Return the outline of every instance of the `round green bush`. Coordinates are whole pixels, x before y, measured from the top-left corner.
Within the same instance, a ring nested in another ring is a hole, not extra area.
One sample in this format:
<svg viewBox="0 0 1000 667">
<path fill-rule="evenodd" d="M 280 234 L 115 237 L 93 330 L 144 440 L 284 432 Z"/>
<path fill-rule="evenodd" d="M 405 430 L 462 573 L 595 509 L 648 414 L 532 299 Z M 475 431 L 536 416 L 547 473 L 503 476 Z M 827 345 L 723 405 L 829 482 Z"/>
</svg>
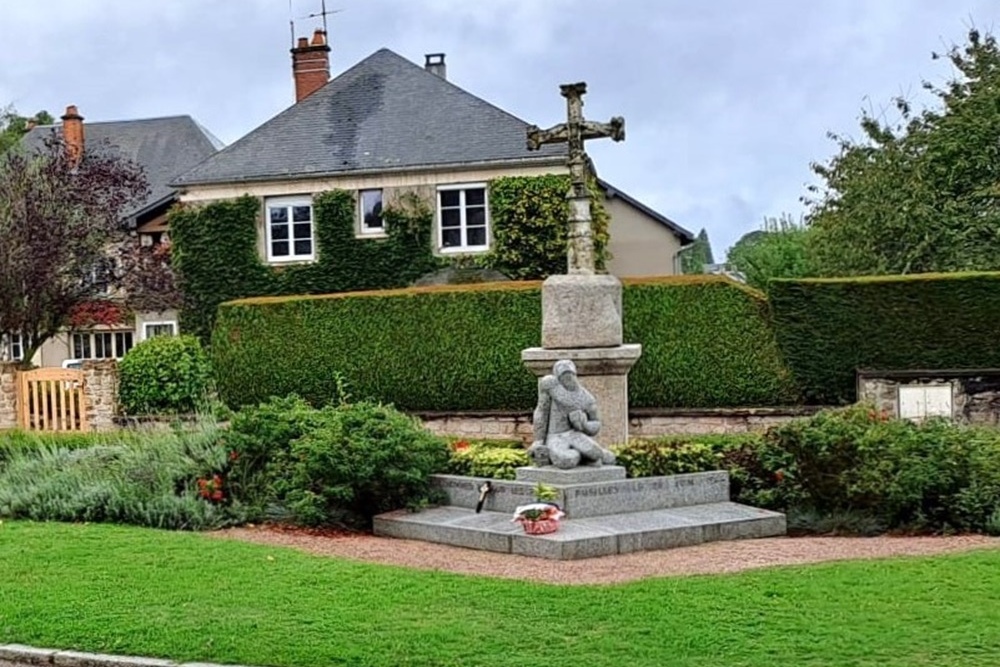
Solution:
<svg viewBox="0 0 1000 667">
<path fill-rule="evenodd" d="M 193 413 L 203 405 L 211 387 L 211 367 L 198 339 L 192 336 L 183 335 L 176 337 L 160 336 L 141 342 L 126 354 L 119 364 L 119 402 L 124 413 L 131 415 L 171 414 Z"/>
<path fill-rule="evenodd" d="M 286 504 L 295 521 L 304 525 L 345 524 L 368 526 L 375 514 L 405 507 L 416 508 L 431 501 L 434 495 L 429 476 L 443 469 L 448 459 L 448 448 L 444 440 L 429 433 L 415 419 L 388 406 L 365 402 L 323 409 L 322 424 L 291 443 L 291 473 L 287 483 Z"/>
</svg>

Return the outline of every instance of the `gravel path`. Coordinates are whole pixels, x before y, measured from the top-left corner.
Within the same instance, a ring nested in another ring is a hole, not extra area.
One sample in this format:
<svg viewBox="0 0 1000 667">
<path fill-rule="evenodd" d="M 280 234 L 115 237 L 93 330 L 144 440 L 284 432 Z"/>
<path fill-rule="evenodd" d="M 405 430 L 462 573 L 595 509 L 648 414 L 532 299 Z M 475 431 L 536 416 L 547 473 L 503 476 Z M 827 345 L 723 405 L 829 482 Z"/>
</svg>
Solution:
<svg viewBox="0 0 1000 667">
<path fill-rule="evenodd" d="M 765 567 L 845 560 L 942 554 L 983 548 L 1000 549 L 1000 539 L 976 535 L 948 537 L 823 537 L 771 538 L 711 543 L 662 551 L 643 552 L 576 561 L 558 561 L 474 550 L 415 541 L 378 537 L 367 534 L 351 534 L 257 526 L 216 531 L 212 536 L 269 545 L 290 547 L 321 556 L 332 556 L 420 569 L 563 584 L 613 584 L 651 577 L 723 573 Z"/>
</svg>

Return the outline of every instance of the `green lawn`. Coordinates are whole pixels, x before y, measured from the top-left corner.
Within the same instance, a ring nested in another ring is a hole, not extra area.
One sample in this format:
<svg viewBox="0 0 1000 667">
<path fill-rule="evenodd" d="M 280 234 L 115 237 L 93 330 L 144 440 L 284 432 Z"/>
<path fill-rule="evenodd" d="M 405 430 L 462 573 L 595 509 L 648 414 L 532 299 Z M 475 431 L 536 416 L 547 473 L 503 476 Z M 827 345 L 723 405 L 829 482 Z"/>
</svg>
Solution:
<svg viewBox="0 0 1000 667">
<path fill-rule="evenodd" d="M 0 525 L 0 641 L 92 651 L 247 664 L 327 667 L 331 665 L 460 665 L 573 667 L 691 665 L 708 666 L 763 665 L 1000 665 L 1000 550 L 945 557 L 875 561 L 768 570 L 726 576 L 659 579 L 609 587 L 565 587 L 422 572 L 308 556 L 295 551 L 206 538 L 202 535 L 110 526 L 6 522 Z"/>
</svg>

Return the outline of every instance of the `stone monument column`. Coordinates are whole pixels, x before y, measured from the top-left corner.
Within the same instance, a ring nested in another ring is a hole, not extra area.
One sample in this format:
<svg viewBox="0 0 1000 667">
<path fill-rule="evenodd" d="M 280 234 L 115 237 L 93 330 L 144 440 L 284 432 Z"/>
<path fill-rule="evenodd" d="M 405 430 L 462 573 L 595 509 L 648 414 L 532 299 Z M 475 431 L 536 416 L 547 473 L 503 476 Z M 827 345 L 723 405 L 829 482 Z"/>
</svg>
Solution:
<svg viewBox="0 0 1000 667">
<path fill-rule="evenodd" d="M 615 276 L 597 274 L 592 235 L 590 201 L 587 185 L 587 157 L 584 151 L 584 140 L 608 137 L 618 142 L 624 139 L 624 119 L 616 116 L 608 123 L 585 121 L 582 111 L 586 83 L 561 85 L 561 93 L 567 100 L 567 122 L 546 130 L 533 126 L 528 128 L 528 148 L 533 151 L 548 143 L 567 143 L 569 156 L 567 163 L 571 178 L 571 186 L 567 195 L 570 213 L 568 223 L 567 274 L 549 276 L 542 285 L 542 324 L 541 347 L 522 350 L 522 360 L 530 371 L 540 378 L 549 372 L 556 359 L 569 359 L 575 363 L 580 380 L 595 397 L 601 412 L 601 430 L 596 439 L 606 446 L 624 443 L 628 437 L 627 374 L 642 353 L 639 344 L 624 344 L 622 324 L 622 285 Z"/>
</svg>

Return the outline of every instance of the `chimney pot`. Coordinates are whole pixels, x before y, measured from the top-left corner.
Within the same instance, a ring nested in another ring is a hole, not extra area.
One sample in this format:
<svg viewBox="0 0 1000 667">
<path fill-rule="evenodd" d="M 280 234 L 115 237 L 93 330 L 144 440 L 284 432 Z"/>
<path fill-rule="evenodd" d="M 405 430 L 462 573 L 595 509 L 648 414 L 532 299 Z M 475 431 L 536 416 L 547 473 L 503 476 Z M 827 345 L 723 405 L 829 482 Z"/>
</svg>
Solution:
<svg viewBox="0 0 1000 667">
<path fill-rule="evenodd" d="M 447 80 L 447 73 L 444 53 L 436 53 L 432 54 L 425 54 L 425 70 L 442 78 L 443 79 Z"/>
<path fill-rule="evenodd" d="M 69 105 L 66 109 L 66 113 L 61 117 L 63 133 L 63 139 L 68 156 L 74 165 L 78 163 L 82 158 L 84 150 L 84 127 L 83 122 L 84 118 L 80 115 L 75 105 Z"/>
<path fill-rule="evenodd" d="M 312 44 L 306 37 L 299 38 L 296 47 L 291 49 L 293 68 L 293 77 L 295 85 L 296 103 L 300 102 L 326 84 L 330 78 L 329 53 L 331 49 L 326 42 L 326 34 L 322 29 L 318 29 L 314 32 Z"/>
</svg>

